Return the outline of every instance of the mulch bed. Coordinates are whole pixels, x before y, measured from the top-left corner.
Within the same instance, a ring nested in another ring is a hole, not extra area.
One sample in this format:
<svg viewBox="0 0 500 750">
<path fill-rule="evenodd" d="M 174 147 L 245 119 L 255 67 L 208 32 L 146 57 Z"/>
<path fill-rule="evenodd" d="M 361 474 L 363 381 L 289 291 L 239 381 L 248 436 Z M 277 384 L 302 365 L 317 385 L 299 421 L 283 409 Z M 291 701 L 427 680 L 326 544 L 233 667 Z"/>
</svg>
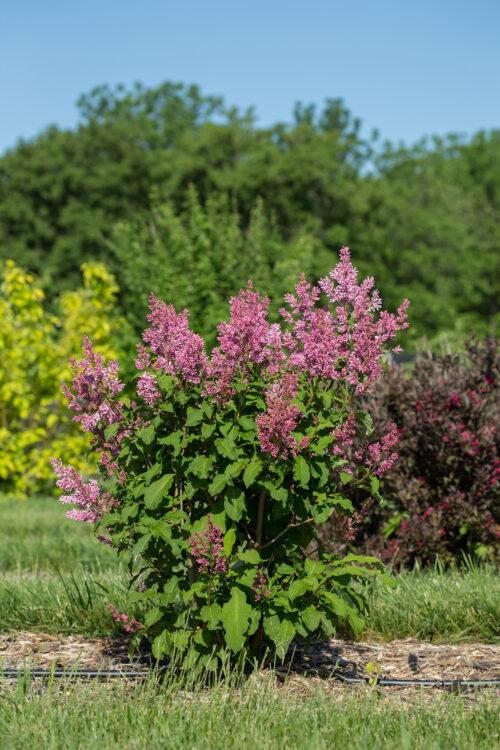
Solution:
<svg viewBox="0 0 500 750">
<path fill-rule="evenodd" d="M 313 644 L 306 653 L 299 645 L 290 651 L 287 664 L 279 669 L 282 674 L 315 676 L 323 678 L 336 675 L 363 677 L 375 674 L 380 677 L 399 679 L 474 680 L 500 679 L 500 645 L 472 644 L 451 645 L 426 643 L 415 639 L 404 639 L 388 643 L 358 642 L 331 639 Z M 130 658 L 128 652 L 128 639 L 105 637 L 87 638 L 75 635 L 66 636 L 29 632 L 18 632 L 0 635 L 0 667 L 4 669 L 36 668 L 119 669 L 135 669 L 148 670 L 148 658 Z"/>
</svg>

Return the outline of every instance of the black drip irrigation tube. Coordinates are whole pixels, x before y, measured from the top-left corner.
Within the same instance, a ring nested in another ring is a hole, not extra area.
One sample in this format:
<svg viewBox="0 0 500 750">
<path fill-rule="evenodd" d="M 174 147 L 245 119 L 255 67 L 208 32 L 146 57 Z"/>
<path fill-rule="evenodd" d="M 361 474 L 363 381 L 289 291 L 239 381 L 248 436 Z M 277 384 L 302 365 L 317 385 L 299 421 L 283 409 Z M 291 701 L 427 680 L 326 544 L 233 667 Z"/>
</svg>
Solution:
<svg viewBox="0 0 500 750">
<path fill-rule="evenodd" d="M 359 677 L 347 676 L 339 674 L 331 676 L 346 684 L 355 685 L 367 685 L 375 687 L 435 687 L 455 691 L 480 688 L 495 687 L 500 687 L 500 679 L 486 679 L 482 680 L 466 679 L 451 679 L 447 680 L 431 679 L 404 679 Z M 108 679 L 118 678 L 133 679 L 145 679 L 152 674 L 151 672 L 132 670 L 102 669 L 103 670 L 83 669 L 66 670 L 62 669 L 2 669 L 0 673 L 0 679 L 15 680 L 30 678 L 47 678 Z"/>
</svg>

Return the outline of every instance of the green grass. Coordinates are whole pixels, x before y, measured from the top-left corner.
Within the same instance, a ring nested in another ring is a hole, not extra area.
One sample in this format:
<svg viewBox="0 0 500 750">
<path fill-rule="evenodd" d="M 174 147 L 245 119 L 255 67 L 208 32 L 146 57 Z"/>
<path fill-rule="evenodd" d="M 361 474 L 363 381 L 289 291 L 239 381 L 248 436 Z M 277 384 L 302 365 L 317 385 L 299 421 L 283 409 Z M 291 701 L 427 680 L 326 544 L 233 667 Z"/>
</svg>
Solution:
<svg viewBox="0 0 500 750">
<path fill-rule="evenodd" d="M 120 609 L 140 617 L 140 613 L 127 604 L 127 573 L 117 562 L 113 551 L 96 541 L 89 526 L 65 519 L 63 507 L 55 500 L 35 499 L 28 501 L 0 500 L 0 631 L 27 630 L 94 635 L 112 633 L 114 627 L 105 605 L 111 602 Z M 387 640 L 411 636 L 433 641 L 459 642 L 464 641 L 498 642 L 500 617 L 500 579 L 493 567 L 474 568 L 470 566 L 462 570 L 443 571 L 439 568 L 400 574 L 394 590 L 378 583 L 371 588 L 369 596 L 369 616 L 364 637 Z"/>
<path fill-rule="evenodd" d="M 490 566 L 476 567 L 469 565 L 463 569 L 444 571 L 438 566 L 430 570 L 405 572 L 396 576 L 397 586 L 393 589 L 375 582 L 371 589 L 369 599 L 370 616 L 364 637 L 388 640 L 406 637 L 413 637 L 425 640 L 457 643 L 471 641 L 500 642 L 500 579 L 497 568 Z"/>
<path fill-rule="evenodd" d="M 2 750 L 23 750 L 27 748 L 105 750 L 110 749 L 145 750 L 187 748 L 191 750 L 229 750 L 243 748 L 250 750 L 275 750 L 280 747 L 298 750 L 366 750 L 383 748 L 387 750 L 491 750 L 499 740 L 498 706 L 492 695 L 485 693 L 466 698 L 456 695 L 415 693 L 403 702 L 397 695 L 387 696 L 368 689 L 347 691 L 340 695 L 318 687 L 304 693 L 272 687 L 269 681 L 251 682 L 235 690 L 221 685 L 209 689 L 181 690 L 182 684 L 164 687 L 97 684 L 53 685 L 46 689 L 26 689 L 21 682 L 16 689 L 0 688 L 0 731 Z"/>
<path fill-rule="evenodd" d="M 0 499 L 0 571 L 21 570 L 45 570 L 50 568 L 89 570 L 115 565 L 113 552 L 103 544 L 96 543 L 91 526 L 87 524 L 77 523 L 65 517 L 65 510 L 56 499 L 36 498 L 26 501 L 7 499 Z"/>
</svg>

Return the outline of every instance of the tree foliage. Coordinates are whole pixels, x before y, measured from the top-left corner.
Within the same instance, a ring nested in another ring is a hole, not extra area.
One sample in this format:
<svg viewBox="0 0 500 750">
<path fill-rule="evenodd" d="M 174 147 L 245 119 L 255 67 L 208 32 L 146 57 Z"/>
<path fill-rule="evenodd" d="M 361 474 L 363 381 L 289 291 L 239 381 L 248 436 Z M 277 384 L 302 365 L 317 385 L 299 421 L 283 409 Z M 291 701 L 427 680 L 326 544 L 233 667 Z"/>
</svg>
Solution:
<svg viewBox="0 0 500 750">
<path fill-rule="evenodd" d="M 364 138 L 360 123 L 338 99 L 328 100 L 322 110 L 298 104 L 291 122 L 259 127 L 252 112 L 238 112 L 217 98 L 203 95 L 197 87 L 166 83 L 154 88 L 100 87 L 80 99 L 80 123 L 74 132 L 52 127 L 30 142 L 23 142 L 0 159 L 0 258 L 12 257 L 25 268 L 38 274 L 49 297 L 78 286 L 80 264 L 94 259 L 111 263 L 110 241 L 116 224 L 129 224 L 127 245 L 132 243 L 131 226 L 137 227 L 137 241 L 153 245 L 148 233 L 159 221 L 161 233 L 179 235 L 179 222 L 187 226 L 194 213 L 190 191 L 194 188 L 201 204 L 224 236 L 235 210 L 243 233 L 255 225 L 255 210 L 263 210 L 283 244 L 282 254 L 294 257 L 297 236 L 315 237 L 314 256 L 330 255 L 330 266 L 340 244 L 349 243 L 363 272 L 377 276 L 384 297 L 392 306 L 403 294 L 412 297 L 412 337 L 435 337 L 445 330 L 458 339 L 471 332 L 484 334 L 498 318 L 500 238 L 500 132 L 480 133 L 468 141 L 455 137 L 431 140 L 411 147 L 378 146 L 375 140 Z M 227 195 L 228 216 L 212 207 L 213 195 Z M 146 303 L 144 298 L 132 315 L 136 326 Z M 213 279 L 209 273 L 204 298 L 213 296 Z M 215 294 L 219 300 L 229 291 L 225 279 Z M 123 311 L 132 300 L 125 289 L 122 299 Z"/>
<path fill-rule="evenodd" d="M 58 302 L 58 315 L 53 314 L 45 304 L 44 295 L 33 276 L 22 271 L 11 259 L 4 263 L 0 292 L 0 492 L 21 495 L 51 490 L 51 473 L 49 459 L 53 455 L 63 458 L 74 455 L 79 466 L 87 470 L 94 465 L 88 457 L 89 442 L 68 419 L 60 383 L 71 374 L 68 360 L 81 349 L 82 331 L 92 336 L 98 350 L 113 358 L 120 352 L 114 348 L 119 326 L 113 312 L 116 290 L 114 279 L 101 264 L 91 263 L 82 265 L 83 288 L 62 294 Z"/>
</svg>

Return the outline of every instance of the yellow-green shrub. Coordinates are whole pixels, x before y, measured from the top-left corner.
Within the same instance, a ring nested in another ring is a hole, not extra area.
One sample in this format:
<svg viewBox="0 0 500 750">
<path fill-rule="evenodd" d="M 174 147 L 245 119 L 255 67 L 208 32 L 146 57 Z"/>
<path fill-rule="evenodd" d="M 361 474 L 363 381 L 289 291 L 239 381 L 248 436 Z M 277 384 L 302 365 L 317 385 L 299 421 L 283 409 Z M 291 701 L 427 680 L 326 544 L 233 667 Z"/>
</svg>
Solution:
<svg viewBox="0 0 500 750">
<path fill-rule="evenodd" d="M 19 268 L 12 260 L 7 260 L 3 267 L 0 290 L 0 492 L 25 496 L 29 493 L 52 491 L 53 479 L 49 458 L 55 456 L 65 459 L 76 455 L 81 470 L 90 469 L 92 464 L 88 441 L 75 427 L 67 415 L 60 384 L 70 376 L 68 359 L 80 351 L 83 334 L 90 336 L 101 353 L 114 359 L 119 353 L 111 344 L 121 323 L 113 313 L 117 288 L 114 279 L 102 263 L 87 263 L 82 266 L 83 288 L 60 295 L 55 315 L 45 305 L 44 294 L 37 284 L 35 277 Z"/>
</svg>

